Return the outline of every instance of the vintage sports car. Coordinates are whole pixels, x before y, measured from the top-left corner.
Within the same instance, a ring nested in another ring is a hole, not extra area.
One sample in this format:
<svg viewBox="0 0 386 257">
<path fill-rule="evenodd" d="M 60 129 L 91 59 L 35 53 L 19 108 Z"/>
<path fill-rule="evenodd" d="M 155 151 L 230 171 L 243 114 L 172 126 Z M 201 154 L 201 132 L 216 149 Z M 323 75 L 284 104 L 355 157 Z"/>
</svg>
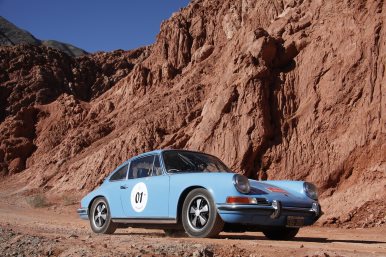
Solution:
<svg viewBox="0 0 386 257">
<path fill-rule="evenodd" d="M 182 150 L 158 150 L 139 155 L 128 160 L 114 170 L 105 180 L 102 185 L 84 197 L 81 201 L 81 208 L 77 210 L 81 218 L 90 220 L 91 229 L 97 233 L 111 234 L 119 227 L 143 227 L 164 229 L 167 234 L 179 233 L 184 232 L 192 237 L 215 237 L 222 231 L 234 232 L 255 231 L 262 231 L 266 237 L 272 239 L 285 240 L 292 239 L 297 234 L 300 227 L 313 224 L 321 215 L 321 209 L 318 200 L 316 187 L 311 183 L 299 181 L 261 181 L 251 180 L 242 175 L 234 173 L 222 162 L 214 156 L 198 152 Z"/>
</svg>

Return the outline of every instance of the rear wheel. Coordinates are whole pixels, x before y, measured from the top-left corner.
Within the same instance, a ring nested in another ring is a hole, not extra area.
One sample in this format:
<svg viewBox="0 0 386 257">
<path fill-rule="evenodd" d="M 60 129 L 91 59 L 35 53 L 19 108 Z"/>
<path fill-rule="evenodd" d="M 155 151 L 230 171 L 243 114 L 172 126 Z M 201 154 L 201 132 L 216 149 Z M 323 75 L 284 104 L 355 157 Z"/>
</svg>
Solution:
<svg viewBox="0 0 386 257">
<path fill-rule="evenodd" d="M 290 228 L 283 227 L 279 228 L 274 228 L 267 230 L 263 231 L 263 233 L 268 239 L 275 240 L 292 240 L 297 234 L 299 230 L 299 228 Z"/>
<path fill-rule="evenodd" d="M 183 226 L 187 234 L 192 237 L 214 237 L 218 235 L 222 230 L 224 226 L 224 222 L 218 214 L 213 200 L 211 196 L 207 190 L 200 188 L 191 191 L 187 196 L 184 202 L 182 210 L 182 220 Z"/>
<path fill-rule="evenodd" d="M 92 229 L 95 233 L 110 234 L 114 233 L 117 227 L 117 224 L 113 223 L 111 219 L 110 211 L 109 206 L 105 198 L 100 197 L 95 200 L 92 205 L 90 211 L 90 224 Z"/>
</svg>

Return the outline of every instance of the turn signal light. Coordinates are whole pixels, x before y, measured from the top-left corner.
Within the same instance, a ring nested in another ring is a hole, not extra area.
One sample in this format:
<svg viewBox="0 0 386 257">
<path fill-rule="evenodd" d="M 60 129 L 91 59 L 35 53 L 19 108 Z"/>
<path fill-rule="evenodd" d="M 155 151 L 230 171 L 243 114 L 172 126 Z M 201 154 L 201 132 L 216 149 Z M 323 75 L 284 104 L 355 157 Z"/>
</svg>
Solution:
<svg viewBox="0 0 386 257">
<path fill-rule="evenodd" d="M 235 196 L 233 197 L 227 197 L 226 202 L 230 204 L 257 204 L 257 202 L 256 198 L 248 197 L 241 197 Z"/>
</svg>

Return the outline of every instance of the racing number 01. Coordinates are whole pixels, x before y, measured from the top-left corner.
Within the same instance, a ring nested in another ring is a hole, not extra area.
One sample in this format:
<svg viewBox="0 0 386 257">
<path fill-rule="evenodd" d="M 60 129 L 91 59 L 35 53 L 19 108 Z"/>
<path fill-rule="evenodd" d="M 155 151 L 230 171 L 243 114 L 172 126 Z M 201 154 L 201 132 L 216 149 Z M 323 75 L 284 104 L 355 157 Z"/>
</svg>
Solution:
<svg viewBox="0 0 386 257">
<path fill-rule="evenodd" d="M 142 201 L 143 196 L 143 192 L 137 192 L 135 198 L 135 203 L 141 203 Z"/>
</svg>

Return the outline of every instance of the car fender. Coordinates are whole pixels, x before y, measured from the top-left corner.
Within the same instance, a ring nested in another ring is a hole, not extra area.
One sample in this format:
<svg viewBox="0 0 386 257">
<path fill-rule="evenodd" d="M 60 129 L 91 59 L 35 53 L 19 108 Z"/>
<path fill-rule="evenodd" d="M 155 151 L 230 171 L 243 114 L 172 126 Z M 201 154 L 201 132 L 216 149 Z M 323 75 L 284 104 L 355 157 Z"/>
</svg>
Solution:
<svg viewBox="0 0 386 257">
<path fill-rule="evenodd" d="M 182 206 L 184 199 L 190 191 L 196 188 L 205 188 L 211 195 L 215 204 L 221 203 L 225 203 L 227 196 L 234 195 L 243 195 L 234 188 L 233 182 L 234 173 L 192 173 L 186 174 L 174 174 L 170 175 L 170 183 L 169 206 L 169 216 L 172 218 L 176 218 L 178 214 L 179 210 Z"/>
</svg>

